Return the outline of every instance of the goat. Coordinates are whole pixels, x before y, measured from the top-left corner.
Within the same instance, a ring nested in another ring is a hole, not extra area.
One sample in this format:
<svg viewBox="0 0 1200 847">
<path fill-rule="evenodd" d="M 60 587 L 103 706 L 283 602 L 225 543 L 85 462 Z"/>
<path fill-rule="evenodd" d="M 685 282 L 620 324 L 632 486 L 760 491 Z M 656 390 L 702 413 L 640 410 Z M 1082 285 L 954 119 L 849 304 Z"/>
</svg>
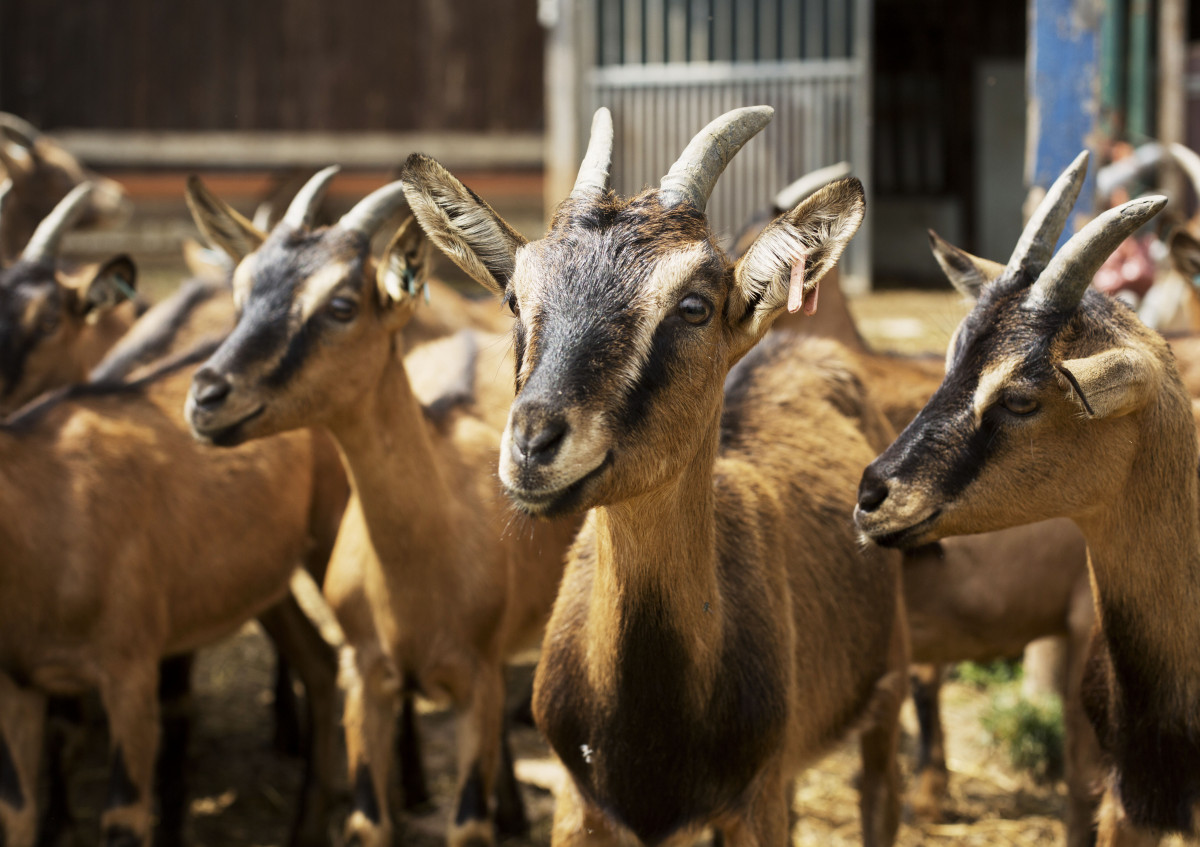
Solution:
<svg viewBox="0 0 1200 847">
<path fill-rule="evenodd" d="M 191 375 L 178 369 L 186 360 L 164 366 L 167 375 L 130 384 L 77 386 L 32 406 L 0 427 L 0 497 L 6 505 L 0 524 L 5 550 L 0 598 L 0 814 L 6 845 L 33 845 L 40 730 L 46 695 L 72 695 L 96 689 L 109 716 L 113 769 L 110 802 L 101 819 L 106 843 L 149 844 L 152 799 L 151 778 L 157 744 L 159 659 L 204 645 L 259 613 L 270 631 L 303 648 L 288 655 L 306 683 L 314 729 L 312 756 L 293 842 L 321 844 L 331 796 L 335 668 L 329 649 L 298 609 L 270 608 L 284 597 L 293 568 L 317 539 L 311 438 L 302 433 L 228 453 L 198 446 L 177 416 Z M 163 817 L 182 814 L 181 797 L 163 798 Z"/>
<path fill-rule="evenodd" d="M 461 268 L 507 303 L 513 311 L 517 393 L 501 445 L 500 478 L 516 506 L 539 518 L 591 510 L 571 551 L 535 677 L 534 716 L 571 778 L 558 796 L 552 840 L 556 844 L 629 837 L 654 844 L 713 824 L 729 843 L 784 844 L 788 838 L 788 789 L 800 768 L 853 726 L 863 726 L 863 837 L 868 845 L 892 843 L 900 812 L 895 747 L 907 649 L 896 559 L 876 550 L 860 551 L 848 519 L 851 480 L 869 447 L 862 430 L 886 426 L 835 345 L 781 335 L 751 353 L 793 292 L 805 303 L 859 226 L 865 205 L 858 180 L 835 182 L 771 224 L 735 267 L 716 246 L 703 212 L 712 187 L 731 156 L 770 119 L 773 109 L 760 107 L 727 113 L 699 133 L 657 188 L 625 201 L 607 189 L 613 129 L 607 109 L 596 112 L 589 147 L 571 196 L 557 208 L 546 238 L 530 244 L 432 158 L 410 155 L 402 177 L 409 204 L 429 237 Z"/>
<path fill-rule="evenodd" d="M 129 202 L 120 184 L 87 169 L 57 142 L 17 116 L 0 111 L 0 184 L 8 182 L 10 189 L 3 200 L 0 218 L 0 261 L 17 256 L 40 222 L 48 216 L 57 203 L 78 185 L 88 181 L 94 188 L 78 221 L 80 225 L 91 226 L 119 219 L 129 212 Z"/>
<path fill-rule="evenodd" d="M 912 658 L 911 683 L 919 730 L 917 783 L 909 801 L 920 817 L 940 819 L 949 780 L 939 706 L 942 665 L 953 662 L 990 660 L 1019 654 L 1031 640 L 1051 635 L 1068 636 L 1067 684 L 1063 694 L 1066 727 L 1067 843 L 1073 847 L 1091 844 L 1096 803 L 1093 779 L 1098 768 L 1095 736 L 1081 709 L 1078 689 L 1093 621 L 1083 538 L 1070 521 L 1058 520 L 992 533 L 951 538 L 905 553 L 902 570 Z M 851 350 L 869 388 L 896 432 L 902 431 L 934 393 L 944 374 L 943 359 L 875 352 L 860 335 L 833 273 L 822 281 L 821 309 L 814 314 L 782 315 L 773 328 L 833 338 Z M 931 246 L 940 265 L 955 284 L 963 284 L 958 269 L 966 256 L 931 233 Z M 760 219 L 738 235 L 736 252 L 745 252 L 763 227 Z M 827 181 L 819 171 L 794 183 L 815 188 Z M 885 442 L 872 446 L 881 451 L 895 436 L 889 432 Z"/>
<path fill-rule="evenodd" d="M 503 660 L 516 648 L 535 642 L 550 608 L 574 525 L 568 522 L 506 532 L 510 518 L 491 469 L 497 459 L 500 431 L 459 391 L 460 402 L 423 407 L 415 394 L 399 352 L 424 282 L 427 249 L 419 227 L 410 220 L 394 235 L 377 264 L 369 258 L 369 240 L 404 201 L 396 182 L 370 194 L 331 227 L 310 229 L 308 213 L 288 217 L 240 260 L 232 278 L 242 314 L 233 333 L 195 376 L 187 414 L 197 436 L 221 446 L 303 426 L 324 426 L 338 444 L 354 489 L 323 590 L 345 631 L 354 661 L 345 663 L 347 761 L 355 784 L 355 804 L 346 826 L 347 840 L 366 845 L 391 844 L 394 823 L 389 805 L 392 717 L 401 698 L 417 693 L 452 703 L 459 712 L 457 802 L 448 842 L 453 845 L 493 840 L 490 800 L 495 785 L 500 796 L 495 826 L 503 833 L 525 828 L 510 757 L 502 742 Z M 221 205 L 207 204 L 202 227 L 237 234 L 246 226 Z M 332 170 L 304 189 L 314 204 Z"/>
<path fill-rule="evenodd" d="M 981 287 L 977 304 L 956 331 L 945 381 L 913 423 L 863 474 L 856 511 L 857 524 L 872 540 L 892 546 L 919 544 L 945 535 L 994 529 L 1052 516 L 1072 517 L 1087 538 L 1093 595 L 1099 626 L 1084 678 L 1084 705 L 1112 767 L 1100 813 L 1099 844 L 1146 842 L 1167 831 L 1196 833 L 1195 805 L 1200 796 L 1200 732 L 1195 725 L 1197 671 L 1190 650 L 1200 558 L 1200 487 L 1196 472 L 1198 452 L 1192 405 L 1165 341 L 1121 306 L 1088 288 L 1093 274 L 1119 243 L 1163 207 L 1165 197 L 1140 198 L 1099 215 L 1054 255 L 1053 248 L 1079 190 L 1086 165 L 1086 152 L 1056 182 L 1030 221 L 1001 275 Z"/>
<path fill-rule="evenodd" d="M 8 414 L 47 390 L 86 380 L 89 372 L 132 325 L 144 307 L 135 297 L 136 269 L 129 257 L 122 254 L 103 263 L 71 268 L 56 257 L 63 236 L 83 212 L 94 189 L 85 182 L 68 193 L 39 225 L 14 262 L 0 271 L 0 414 Z M 7 212 L 0 214 L 0 227 L 7 218 Z"/>
</svg>

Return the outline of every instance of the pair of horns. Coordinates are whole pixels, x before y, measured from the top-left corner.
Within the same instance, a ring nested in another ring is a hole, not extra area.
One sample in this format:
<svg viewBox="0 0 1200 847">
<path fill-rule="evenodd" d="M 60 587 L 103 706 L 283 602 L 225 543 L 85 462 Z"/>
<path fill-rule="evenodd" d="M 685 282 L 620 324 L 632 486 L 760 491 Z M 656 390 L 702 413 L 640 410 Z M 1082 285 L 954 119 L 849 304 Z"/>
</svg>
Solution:
<svg viewBox="0 0 1200 847">
<path fill-rule="evenodd" d="M 1077 233 L 1055 254 L 1054 249 L 1083 185 L 1088 163 L 1088 153 L 1084 150 L 1052 185 L 1028 222 L 1005 268 L 1004 277 L 1011 278 L 1023 274 L 1036 279 L 1023 301 L 1023 307 L 1033 310 L 1062 312 L 1072 310 L 1078 305 L 1100 266 L 1123 241 L 1163 208 L 1168 200 L 1160 195 L 1138 198 L 1100 214 Z"/>
<path fill-rule="evenodd" d="M 717 180 L 735 154 L 773 119 L 774 109 L 766 105 L 732 110 L 712 121 L 696 135 L 660 182 L 659 195 L 662 206 L 669 207 L 685 204 L 704 212 Z M 608 186 L 613 144 L 613 130 L 611 112 L 602 106 L 594 115 L 589 143 L 574 187 L 570 195 L 572 199 L 584 199 L 600 195 Z"/>
<path fill-rule="evenodd" d="M 397 181 L 379 188 L 361 200 L 337 222 L 337 226 L 344 230 L 360 233 L 370 238 L 389 217 L 406 204 L 401 182 Z M 318 207 L 325 197 L 330 183 L 340 170 L 340 166 L 335 165 L 324 168 L 309 179 L 292 200 L 281 221 L 294 229 L 306 229 L 311 227 Z"/>
</svg>

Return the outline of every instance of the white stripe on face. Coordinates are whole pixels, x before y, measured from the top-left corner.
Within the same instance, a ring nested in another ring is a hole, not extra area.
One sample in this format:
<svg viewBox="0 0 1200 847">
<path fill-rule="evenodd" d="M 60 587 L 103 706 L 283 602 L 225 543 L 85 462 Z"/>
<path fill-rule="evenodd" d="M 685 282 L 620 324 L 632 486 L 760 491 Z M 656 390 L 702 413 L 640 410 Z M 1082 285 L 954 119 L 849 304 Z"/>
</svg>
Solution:
<svg viewBox="0 0 1200 847">
<path fill-rule="evenodd" d="M 301 289 L 297 296 L 302 323 L 308 320 L 311 315 L 324 306 L 336 288 L 348 279 L 351 270 L 349 262 L 339 261 L 324 266 L 303 281 Z"/>
<path fill-rule="evenodd" d="M 1017 357 L 1011 357 L 990 365 L 984 369 L 979 378 L 973 399 L 975 423 L 977 427 L 981 422 L 983 413 L 994 403 L 996 398 L 1011 381 L 1014 373 L 1023 360 Z"/>
</svg>

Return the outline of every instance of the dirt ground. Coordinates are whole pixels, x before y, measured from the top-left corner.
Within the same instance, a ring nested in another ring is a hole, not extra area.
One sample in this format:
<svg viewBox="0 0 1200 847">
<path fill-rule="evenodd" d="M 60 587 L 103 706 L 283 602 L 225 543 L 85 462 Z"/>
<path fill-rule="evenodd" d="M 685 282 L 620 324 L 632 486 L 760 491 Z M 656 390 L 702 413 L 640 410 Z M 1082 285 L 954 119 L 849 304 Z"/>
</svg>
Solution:
<svg viewBox="0 0 1200 847">
<path fill-rule="evenodd" d="M 269 706 L 273 653 L 255 624 L 249 624 L 234 637 L 200 654 L 195 673 L 195 720 L 190 755 L 191 806 L 185 837 L 193 845 L 285 845 L 292 808 L 302 771 L 302 762 L 271 751 Z M 1062 843 L 1063 784 L 1040 784 L 1010 768 L 1003 754 L 991 746 L 978 718 L 988 703 L 988 694 L 970 686 L 949 682 L 942 691 L 951 781 L 947 821 L 939 824 L 917 824 L 907 809 L 897 844 L 1032 845 Z M 942 349 L 966 307 L 955 294 L 936 292 L 886 292 L 851 302 L 852 309 L 863 332 L 877 347 L 912 352 Z M 794 801 L 799 820 L 794 836 L 794 845 L 852 845 L 861 843 L 854 781 L 859 767 L 856 743 L 848 740 L 803 776 Z M 430 787 L 439 803 L 431 812 L 408 818 L 400 835 L 402 843 L 427 847 L 442 843 L 453 785 L 453 715 L 427 706 L 420 720 Z M 533 824 L 529 845 L 547 845 L 553 804 L 552 789 L 563 776 L 535 730 L 517 726 L 513 739 L 518 771 Z M 96 843 L 98 813 L 108 779 L 102 740 L 94 739 L 75 764 L 71 798 L 81 820 L 73 840 L 80 845 Z M 916 724 L 910 704 L 905 707 L 901 765 L 908 774 L 914 759 Z"/>
</svg>

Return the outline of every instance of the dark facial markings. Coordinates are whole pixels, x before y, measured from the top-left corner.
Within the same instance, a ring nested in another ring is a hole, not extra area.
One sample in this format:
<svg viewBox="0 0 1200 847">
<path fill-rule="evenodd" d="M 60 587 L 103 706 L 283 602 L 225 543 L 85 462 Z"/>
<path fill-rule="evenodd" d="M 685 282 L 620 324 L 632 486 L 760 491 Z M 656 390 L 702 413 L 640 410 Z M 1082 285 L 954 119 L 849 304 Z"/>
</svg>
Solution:
<svg viewBox="0 0 1200 847">
<path fill-rule="evenodd" d="M 24 377 L 26 363 L 31 353 L 46 336 L 57 331 L 63 296 L 50 264 L 19 262 L 0 273 L 0 376 L 3 380 L 3 397 L 10 397 Z M 26 312 L 30 303 L 38 299 L 43 300 L 32 327 L 26 321 Z"/>
<path fill-rule="evenodd" d="M 679 364 L 686 335 L 709 324 L 713 312 L 714 280 L 724 282 L 726 264 L 714 249 L 694 272 L 694 288 L 681 290 L 678 304 L 651 330 L 646 326 L 647 306 L 658 292 L 647 293 L 656 269 L 677 250 L 709 242 L 704 218 L 693 211 L 663 211 L 655 199 L 642 196 L 627 203 L 611 198 L 588 204 L 566 204 L 556 216 L 550 235 L 538 245 L 537 309 L 521 312 L 512 286 L 504 298 L 521 318 L 515 332 L 519 392 L 527 399 L 541 398 L 580 405 L 600 397 L 621 396 L 616 409 L 610 409 L 617 426 L 628 429 L 639 427 Z M 652 332 L 648 350 L 642 350 L 646 331 Z"/>
<path fill-rule="evenodd" d="M 275 364 L 262 378 L 263 383 L 275 389 L 286 385 L 304 365 L 307 356 L 322 333 L 353 320 L 358 314 L 360 302 L 343 287 L 335 289 L 332 296 L 304 320 L 297 312 L 297 296 L 307 280 L 335 261 L 346 264 L 346 280 L 361 282 L 368 248 L 363 239 L 326 230 L 305 234 L 276 230 L 255 254 L 251 289 L 243 304 L 237 325 L 211 364 L 217 371 L 232 372 L 275 359 Z"/>
</svg>

